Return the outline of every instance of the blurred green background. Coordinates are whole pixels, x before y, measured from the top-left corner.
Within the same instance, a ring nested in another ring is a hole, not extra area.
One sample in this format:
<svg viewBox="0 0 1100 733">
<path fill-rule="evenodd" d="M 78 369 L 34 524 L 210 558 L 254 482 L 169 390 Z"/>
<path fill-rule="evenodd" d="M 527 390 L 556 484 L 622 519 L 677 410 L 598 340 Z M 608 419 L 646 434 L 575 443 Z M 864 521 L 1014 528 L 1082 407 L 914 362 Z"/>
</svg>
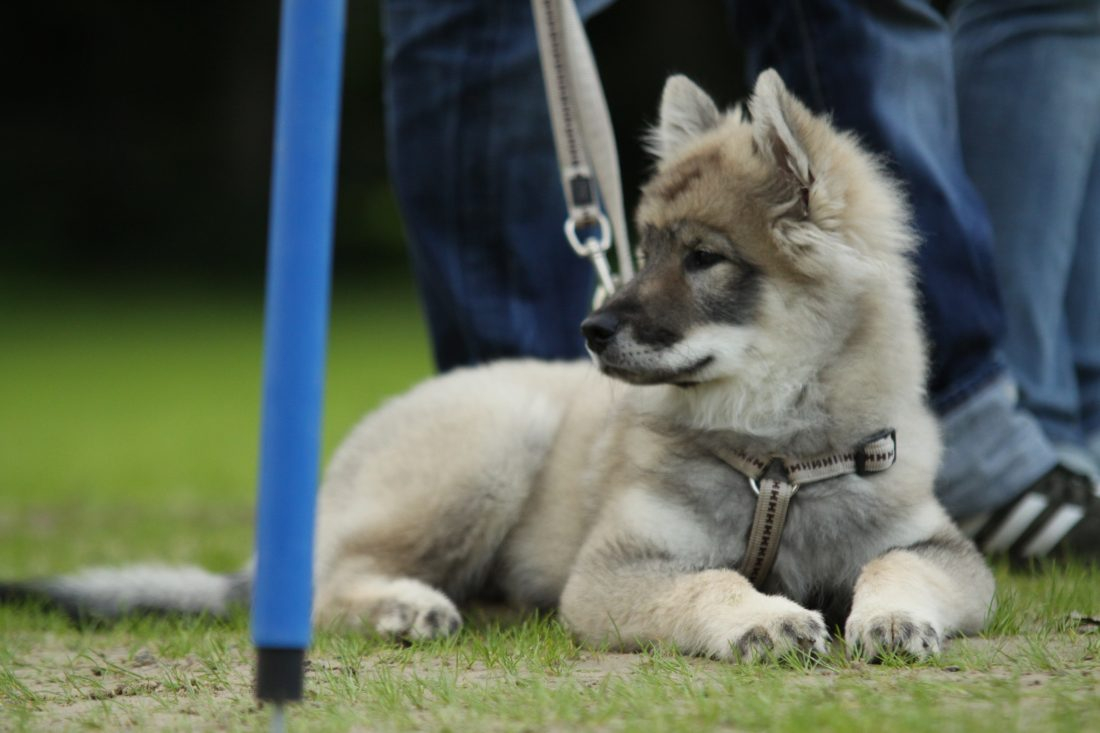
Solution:
<svg viewBox="0 0 1100 733">
<path fill-rule="evenodd" d="M 277 33 L 278 3 L 56 2 L 8 4 L 0 28 L 6 97 L 0 129 L 0 578 L 52 572 L 84 564 L 154 558 L 200 562 L 229 570 L 249 555 L 257 444 L 262 286 Z M 349 8 L 325 445 L 327 453 L 362 412 L 432 372 L 430 349 L 408 272 L 400 219 L 386 177 L 381 114 L 382 50 L 377 2 L 351 2 Z M 675 5 L 654 0 L 623 0 L 589 25 L 617 127 L 627 193 L 632 198 L 647 165 L 636 141 L 653 116 L 664 78 L 673 71 L 689 73 L 727 104 L 743 93 L 741 65 L 717 0 Z"/>
</svg>

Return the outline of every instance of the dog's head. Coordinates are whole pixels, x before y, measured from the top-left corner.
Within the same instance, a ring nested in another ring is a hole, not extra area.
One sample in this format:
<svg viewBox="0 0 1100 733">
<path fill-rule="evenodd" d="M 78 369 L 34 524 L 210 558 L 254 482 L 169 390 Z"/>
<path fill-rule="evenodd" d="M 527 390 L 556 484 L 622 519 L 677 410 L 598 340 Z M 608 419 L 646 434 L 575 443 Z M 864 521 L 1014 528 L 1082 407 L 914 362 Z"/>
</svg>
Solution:
<svg viewBox="0 0 1100 733">
<path fill-rule="evenodd" d="M 815 116 L 789 93 L 774 70 L 761 73 L 748 106 L 751 119 L 739 110 L 721 114 L 710 97 L 683 76 L 670 77 L 662 96 L 659 122 L 649 142 L 658 162 L 656 174 L 644 188 L 637 216 L 642 264 L 639 274 L 581 325 L 590 351 L 603 372 L 630 383 L 689 385 L 694 393 L 716 382 L 769 391 L 781 403 L 797 399 L 875 320 L 901 312 L 899 328 L 913 332 L 917 375 L 923 368 L 906 253 L 914 244 L 902 197 L 879 163 L 849 136 L 834 129 L 827 119 Z M 883 302 L 891 289 L 900 307 Z"/>
</svg>

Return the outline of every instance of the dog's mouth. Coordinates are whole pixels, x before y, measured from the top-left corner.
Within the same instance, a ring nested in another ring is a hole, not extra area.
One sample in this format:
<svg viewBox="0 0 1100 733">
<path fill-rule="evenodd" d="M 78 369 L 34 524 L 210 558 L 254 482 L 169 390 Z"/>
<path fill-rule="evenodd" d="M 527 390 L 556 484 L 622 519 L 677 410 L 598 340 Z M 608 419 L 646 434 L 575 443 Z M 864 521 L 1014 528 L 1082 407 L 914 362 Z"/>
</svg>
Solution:
<svg viewBox="0 0 1100 733">
<path fill-rule="evenodd" d="M 598 358 L 600 370 L 605 374 L 616 379 L 633 384 L 642 385 L 672 384 L 683 387 L 692 387 L 700 382 L 692 378 L 714 361 L 714 356 L 708 355 L 685 367 L 675 370 L 647 370 L 622 366 L 608 363 L 604 358 Z"/>
</svg>

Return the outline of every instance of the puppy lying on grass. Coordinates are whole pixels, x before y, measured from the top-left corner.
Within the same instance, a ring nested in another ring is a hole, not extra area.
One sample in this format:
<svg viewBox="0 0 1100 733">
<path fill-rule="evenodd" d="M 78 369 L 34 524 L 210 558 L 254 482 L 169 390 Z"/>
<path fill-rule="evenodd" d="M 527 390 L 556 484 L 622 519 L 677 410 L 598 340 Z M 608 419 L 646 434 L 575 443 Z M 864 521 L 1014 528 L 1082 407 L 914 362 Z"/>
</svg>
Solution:
<svg viewBox="0 0 1100 733">
<path fill-rule="evenodd" d="M 993 578 L 978 552 L 952 524 L 931 493 L 941 449 L 936 424 L 924 401 L 925 354 L 907 254 L 917 245 L 902 196 L 874 157 L 790 96 L 774 71 L 761 74 L 749 104 L 751 121 L 739 112 L 721 114 L 707 95 L 682 76 L 668 80 L 651 144 L 659 163 L 636 214 L 645 264 L 638 276 L 583 323 L 583 331 L 596 365 L 518 361 L 462 370 L 431 380 L 369 415 L 346 439 L 329 466 L 319 500 L 315 619 L 412 639 L 451 634 L 462 624 L 457 603 L 491 592 L 521 607 L 558 608 L 566 624 L 585 641 L 632 650 L 654 641 L 718 659 L 750 659 L 766 653 L 824 649 L 832 627 L 867 657 L 895 651 L 921 658 L 938 651 L 947 635 L 980 631 L 992 604 Z M 223 577 L 193 568 L 101 569 L 5 587 L 5 596 L 42 595 L 78 614 L 113 615 L 139 609 L 218 613 L 248 595 L 249 573 Z"/>
</svg>

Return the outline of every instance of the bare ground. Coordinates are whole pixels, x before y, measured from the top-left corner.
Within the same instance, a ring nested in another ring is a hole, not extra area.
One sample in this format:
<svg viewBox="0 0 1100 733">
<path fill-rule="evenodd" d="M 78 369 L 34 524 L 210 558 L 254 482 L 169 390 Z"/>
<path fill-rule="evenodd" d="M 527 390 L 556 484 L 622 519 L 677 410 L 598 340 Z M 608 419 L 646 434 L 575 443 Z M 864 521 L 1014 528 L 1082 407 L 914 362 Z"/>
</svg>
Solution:
<svg viewBox="0 0 1100 733">
<path fill-rule="evenodd" d="M 159 657 L 148 648 L 108 648 L 74 651 L 60 638 L 47 635 L 33 652 L 16 658 L 10 685 L 20 698 L 0 707 L 0 729 L 59 730 L 95 728 L 165 730 L 213 730 L 262 729 L 267 718 L 251 696 L 251 648 L 227 647 L 216 662 L 190 655 L 179 658 Z M 964 639 L 951 642 L 951 659 L 966 660 L 944 666 L 882 667 L 854 662 L 839 668 L 827 664 L 785 672 L 786 685 L 805 689 L 832 683 L 838 675 L 861 676 L 872 686 L 889 678 L 891 682 L 951 682 L 963 691 L 969 682 L 1014 679 L 1019 695 L 1039 721 L 1048 706 L 1072 700 L 1100 702 L 1100 661 L 1096 660 L 1094 634 L 1048 639 L 1038 648 L 1034 639 L 1020 636 L 991 639 Z M 331 680 L 385 675 L 398 680 L 447 676 L 457 689 L 485 688 L 536 675 L 549 690 L 565 684 L 593 688 L 653 670 L 654 655 L 584 652 L 559 671 L 489 668 L 483 662 L 463 663 L 455 659 L 424 655 L 398 661 L 384 652 L 351 661 L 321 656 L 311 659 L 307 669 L 308 705 L 326 706 Z M 677 676 L 701 686 L 726 669 L 722 664 L 702 659 L 676 659 Z M 1045 694 L 1051 683 L 1070 675 L 1078 677 L 1067 694 L 1064 684 L 1056 697 Z M 978 696 L 962 703 L 979 708 L 998 704 Z M 859 705 L 858 694 L 849 692 L 853 705 Z M 333 704 L 346 706 L 349 700 L 337 698 Z"/>
</svg>

